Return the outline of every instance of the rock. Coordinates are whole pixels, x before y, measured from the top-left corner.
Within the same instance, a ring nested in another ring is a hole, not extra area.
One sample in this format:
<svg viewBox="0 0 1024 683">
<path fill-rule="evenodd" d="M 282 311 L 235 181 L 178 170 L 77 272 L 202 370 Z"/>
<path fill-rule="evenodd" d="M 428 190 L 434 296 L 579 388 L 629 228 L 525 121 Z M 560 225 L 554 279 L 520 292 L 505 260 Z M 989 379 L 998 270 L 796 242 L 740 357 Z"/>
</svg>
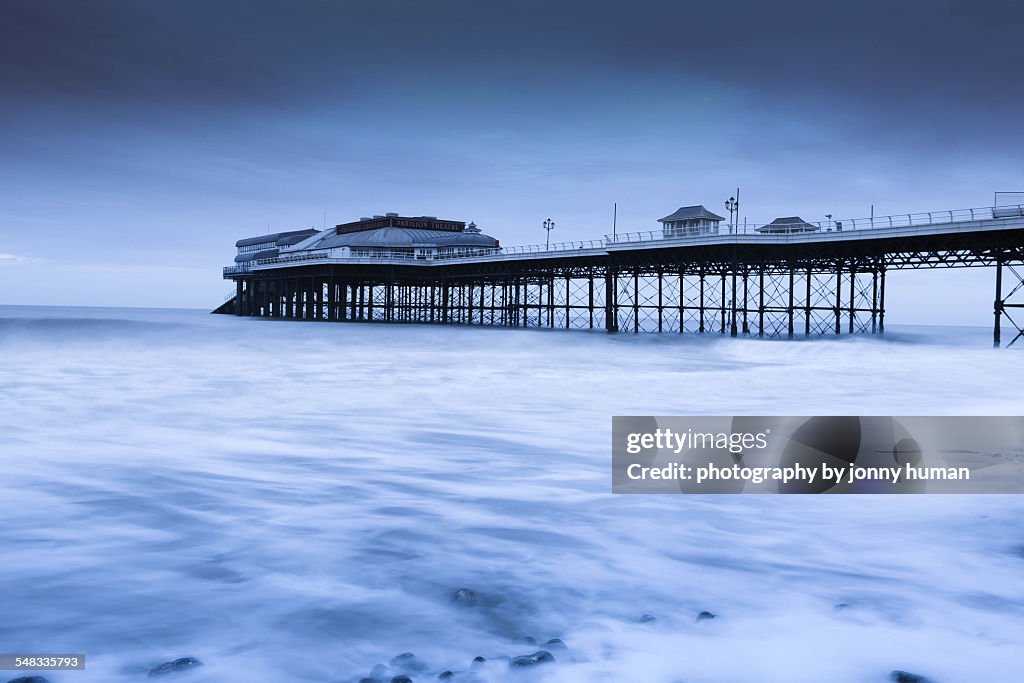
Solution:
<svg viewBox="0 0 1024 683">
<path fill-rule="evenodd" d="M 486 659 L 482 656 L 475 656 L 470 665 L 471 669 L 478 669 L 482 667 L 486 663 Z"/>
<path fill-rule="evenodd" d="M 445 680 L 453 678 L 455 674 L 451 670 L 447 670 L 438 675 L 438 679 Z"/>
<path fill-rule="evenodd" d="M 40 676 L 22 676 L 10 680 L 8 683 L 49 683 L 48 679 L 44 677 Z"/>
<path fill-rule="evenodd" d="M 466 588 L 459 588 L 454 594 L 451 601 L 459 606 L 470 607 L 478 605 L 478 596 L 473 590 Z"/>
<path fill-rule="evenodd" d="M 696 616 L 696 621 L 699 622 L 705 620 L 715 619 L 716 615 L 708 611 L 702 611 Z"/>
<path fill-rule="evenodd" d="M 408 676 L 403 674 L 396 676 L 391 679 L 391 683 L 413 683 L 412 679 Z"/>
<path fill-rule="evenodd" d="M 519 639 L 519 641 L 531 645 L 536 645 L 537 643 L 536 639 L 530 636 L 524 636 Z"/>
<path fill-rule="evenodd" d="M 839 603 L 835 605 L 834 606 L 834 610 L 839 611 L 845 610 L 851 608 L 850 604 L 846 603 Z"/>
<path fill-rule="evenodd" d="M 557 638 L 552 638 L 544 643 L 544 647 L 548 650 L 565 650 L 568 648 L 565 644 L 561 639 Z"/>
<path fill-rule="evenodd" d="M 656 622 L 657 618 L 650 614 L 643 614 L 639 619 L 639 623 L 649 623 Z"/>
<path fill-rule="evenodd" d="M 204 665 L 201 661 L 192 657 L 183 657 L 164 663 L 149 670 L 148 677 L 157 677 L 188 670 Z"/>
<path fill-rule="evenodd" d="M 919 675 L 899 670 L 893 670 L 890 674 L 890 680 L 896 683 L 930 683 L 929 679 Z"/>
<path fill-rule="evenodd" d="M 362 677 L 364 678 L 359 679 L 358 683 L 381 683 L 379 679 L 367 677 Z"/>
<path fill-rule="evenodd" d="M 426 669 L 427 665 L 410 652 L 406 652 L 394 657 L 389 663 L 392 668 L 404 672 L 419 672 Z"/>
<path fill-rule="evenodd" d="M 523 668 L 530 667 L 545 663 L 555 662 L 555 659 L 550 652 L 544 650 L 540 650 L 532 654 L 513 657 L 510 661 L 510 667 L 515 668 Z"/>
<path fill-rule="evenodd" d="M 371 670 L 368 675 L 368 678 L 372 681 L 382 681 L 389 680 L 392 675 L 390 669 L 384 665 L 377 663 Z"/>
</svg>

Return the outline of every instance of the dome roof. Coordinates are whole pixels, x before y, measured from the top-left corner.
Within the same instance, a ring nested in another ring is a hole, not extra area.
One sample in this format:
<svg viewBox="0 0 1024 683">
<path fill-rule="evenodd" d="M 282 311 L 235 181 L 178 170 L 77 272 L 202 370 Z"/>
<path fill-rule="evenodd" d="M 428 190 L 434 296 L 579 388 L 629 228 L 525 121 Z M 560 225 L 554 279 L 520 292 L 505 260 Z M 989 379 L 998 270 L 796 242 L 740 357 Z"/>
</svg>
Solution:
<svg viewBox="0 0 1024 683">
<path fill-rule="evenodd" d="M 492 237 L 482 233 L 445 231 L 394 227 L 385 227 L 378 229 L 341 234 L 330 234 L 305 247 L 312 249 L 325 249 L 335 247 L 384 247 L 388 248 L 401 247 L 453 247 L 457 246 L 474 247 L 497 247 L 497 241 Z"/>
</svg>

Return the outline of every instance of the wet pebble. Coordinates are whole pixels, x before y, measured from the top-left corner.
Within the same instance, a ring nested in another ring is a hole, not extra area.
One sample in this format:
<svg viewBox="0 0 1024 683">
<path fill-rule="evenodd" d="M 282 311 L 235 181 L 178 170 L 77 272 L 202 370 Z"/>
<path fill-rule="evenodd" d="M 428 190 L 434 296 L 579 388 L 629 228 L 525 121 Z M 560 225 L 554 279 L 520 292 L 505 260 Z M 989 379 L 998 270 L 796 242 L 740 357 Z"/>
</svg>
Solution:
<svg viewBox="0 0 1024 683">
<path fill-rule="evenodd" d="M 419 672 L 426 669 L 428 666 L 411 652 L 405 652 L 393 658 L 390 662 L 390 666 L 394 669 L 404 672 Z"/>
<path fill-rule="evenodd" d="M 540 650 L 529 655 L 524 655 L 512 657 L 509 664 L 513 668 L 525 668 L 534 666 L 545 663 L 554 662 L 556 658 L 549 652 L 544 650 Z"/>
<path fill-rule="evenodd" d="M 715 619 L 716 615 L 708 611 L 701 611 L 697 616 L 695 620 L 699 622 L 705 620 Z"/>
<path fill-rule="evenodd" d="M 544 645 L 545 649 L 550 650 L 566 650 L 567 646 L 565 644 L 561 639 L 557 638 L 552 638 L 545 642 Z"/>
<path fill-rule="evenodd" d="M 148 677 L 158 677 L 193 669 L 203 665 L 201 661 L 192 657 L 182 657 L 159 665 L 149 670 Z"/>
</svg>

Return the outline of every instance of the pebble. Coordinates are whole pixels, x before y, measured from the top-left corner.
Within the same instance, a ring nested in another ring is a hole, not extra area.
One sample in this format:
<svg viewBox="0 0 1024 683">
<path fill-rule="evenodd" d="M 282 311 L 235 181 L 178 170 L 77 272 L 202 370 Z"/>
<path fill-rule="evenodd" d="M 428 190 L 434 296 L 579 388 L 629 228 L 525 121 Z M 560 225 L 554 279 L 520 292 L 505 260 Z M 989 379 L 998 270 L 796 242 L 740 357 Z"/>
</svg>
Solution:
<svg viewBox="0 0 1024 683">
<path fill-rule="evenodd" d="M 204 665 L 201 661 L 192 657 L 183 657 L 159 665 L 149 670 L 148 677 L 158 677 L 191 669 Z"/>
<path fill-rule="evenodd" d="M 393 658 L 390 662 L 391 667 L 400 671 L 407 672 L 419 672 L 426 669 L 427 665 L 418 658 L 411 652 L 405 652 Z"/>
<path fill-rule="evenodd" d="M 544 647 L 549 650 L 565 650 L 568 648 L 565 644 L 561 639 L 557 638 L 552 638 L 544 643 Z"/>
<path fill-rule="evenodd" d="M 890 680 L 896 683 L 930 683 L 929 679 L 919 675 L 899 670 L 895 670 L 890 673 Z"/>
<path fill-rule="evenodd" d="M 700 621 L 712 619 L 716 618 L 716 615 L 708 611 L 702 611 L 696 616 L 696 621 Z"/>
<path fill-rule="evenodd" d="M 540 650 L 532 654 L 513 657 L 510 661 L 511 668 L 521 668 L 530 667 L 544 663 L 553 662 L 556 660 L 550 652 L 544 650 Z"/>
</svg>

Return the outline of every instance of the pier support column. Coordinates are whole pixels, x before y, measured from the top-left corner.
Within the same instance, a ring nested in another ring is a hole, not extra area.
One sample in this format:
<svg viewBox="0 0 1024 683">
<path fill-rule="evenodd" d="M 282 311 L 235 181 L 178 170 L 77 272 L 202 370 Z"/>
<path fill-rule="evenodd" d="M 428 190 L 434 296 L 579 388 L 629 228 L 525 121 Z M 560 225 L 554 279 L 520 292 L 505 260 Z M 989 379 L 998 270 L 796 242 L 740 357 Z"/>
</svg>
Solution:
<svg viewBox="0 0 1024 683">
<path fill-rule="evenodd" d="M 878 318 L 879 322 L 878 331 L 878 335 L 884 335 L 885 298 L 885 277 L 886 273 L 885 266 L 884 263 L 880 272 L 879 285 L 879 295 Z"/>
<path fill-rule="evenodd" d="M 588 279 L 588 301 L 589 323 L 589 329 L 593 329 L 594 325 L 594 277 L 592 272 L 591 272 Z"/>
<path fill-rule="evenodd" d="M 877 267 L 872 270 L 872 305 L 871 316 L 872 334 L 877 334 L 878 302 L 878 269 Z"/>
<path fill-rule="evenodd" d="M 570 303 L 571 293 L 570 278 L 567 274 L 565 278 L 565 305 L 566 329 L 571 329 L 571 301 Z"/>
<path fill-rule="evenodd" d="M 721 325 L 720 334 L 725 335 L 727 328 L 728 303 L 727 300 L 727 275 L 724 270 L 721 275 L 721 313 Z"/>
<path fill-rule="evenodd" d="M 614 268 L 610 267 L 606 270 L 605 277 L 605 323 L 606 331 L 610 333 L 619 332 L 617 316 L 618 312 L 617 299 L 617 275 Z"/>
<path fill-rule="evenodd" d="M 737 264 L 733 263 L 731 278 L 731 291 L 730 314 L 730 337 L 737 337 L 738 333 L 737 316 L 738 312 L 737 308 L 738 304 L 737 295 Z"/>
<path fill-rule="evenodd" d="M 855 283 L 857 271 L 855 267 L 851 263 L 850 276 L 849 301 L 850 306 L 849 311 L 849 334 L 853 334 L 855 331 L 856 313 L 855 300 Z"/>
<path fill-rule="evenodd" d="M 333 275 L 328 278 L 327 305 L 327 320 L 332 322 L 337 320 L 337 304 L 336 283 Z"/>
<path fill-rule="evenodd" d="M 993 347 L 998 349 L 1001 345 L 1001 321 L 1004 311 L 1004 302 L 1002 294 L 1003 257 L 1000 253 L 996 259 L 995 295 L 994 306 L 994 320 Z"/>
<path fill-rule="evenodd" d="M 748 295 L 749 289 L 749 268 L 745 265 L 742 276 L 743 294 L 742 325 L 742 335 L 749 335 L 749 323 L 748 319 L 749 307 L 749 299 Z"/>
<path fill-rule="evenodd" d="M 662 334 L 663 330 L 664 305 L 663 300 L 663 287 L 664 273 L 660 268 L 657 272 L 658 284 L 658 302 L 657 306 L 658 314 L 658 332 Z"/>
<path fill-rule="evenodd" d="M 685 331 L 685 274 L 684 270 L 681 266 L 678 271 L 678 304 L 679 326 L 679 333 L 684 335 Z"/>
<path fill-rule="evenodd" d="M 809 337 L 811 328 L 811 295 L 813 272 L 812 268 L 808 267 L 807 271 L 805 311 L 805 337 Z"/>
<path fill-rule="evenodd" d="M 764 298 L 765 276 L 765 264 L 761 262 L 759 269 L 759 295 L 758 318 L 758 334 L 759 338 L 764 338 L 764 325 L 765 303 Z"/>
<path fill-rule="evenodd" d="M 554 292 L 554 284 L 555 280 L 553 276 L 549 276 L 547 279 L 547 286 L 548 290 L 547 295 L 548 321 L 548 328 L 554 328 L 555 301 Z"/>
<path fill-rule="evenodd" d="M 842 262 L 836 264 L 836 286 L 835 309 L 835 333 L 837 336 L 841 335 L 841 318 L 842 274 Z"/>
<path fill-rule="evenodd" d="M 699 333 L 705 333 L 705 280 L 706 276 L 704 266 L 701 266 L 699 278 Z"/>
<path fill-rule="evenodd" d="M 339 312 L 338 317 L 339 321 L 346 321 L 350 320 L 351 300 L 351 290 L 348 281 L 340 281 L 338 287 L 338 294 Z"/>
<path fill-rule="evenodd" d="M 634 332 L 635 334 L 639 332 L 639 267 L 635 267 L 633 275 L 633 304 Z"/>
<path fill-rule="evenodd" d="M 1002 321 L 1003 317 L 1012 329 L 1008 328 L 1011 333 L 1016 332 L 1012 339 L 1006 344 L 1007 348 L 1013 345 L 1024 336 L 1024 328 L 1010 315 L 1010 311 L 1021 311 L 1024 307 L 1024 302 L 1011 302 L 1012 298 L 1024 291 L 1024 271 L 1018 270 L 1022 265 L 1018 262 L 1016 268 L 1006 254 L 998 254 L 996 265 L 996 287 L 994 307 L 994 332 L 993 339 L 994 347 L 998 348 L 1001 343 Z M 1003 284 L 1004 270 L 1013 278 L 1006 288 Z"/>
<path fill-rule="evenodd" d="M 788 338 L 792 339 L 794 335 L 795 310 L 794 306 L 795 302 L 795 269 L 791 264 L 789 271 L 788 312 Z"/>
</svg>

